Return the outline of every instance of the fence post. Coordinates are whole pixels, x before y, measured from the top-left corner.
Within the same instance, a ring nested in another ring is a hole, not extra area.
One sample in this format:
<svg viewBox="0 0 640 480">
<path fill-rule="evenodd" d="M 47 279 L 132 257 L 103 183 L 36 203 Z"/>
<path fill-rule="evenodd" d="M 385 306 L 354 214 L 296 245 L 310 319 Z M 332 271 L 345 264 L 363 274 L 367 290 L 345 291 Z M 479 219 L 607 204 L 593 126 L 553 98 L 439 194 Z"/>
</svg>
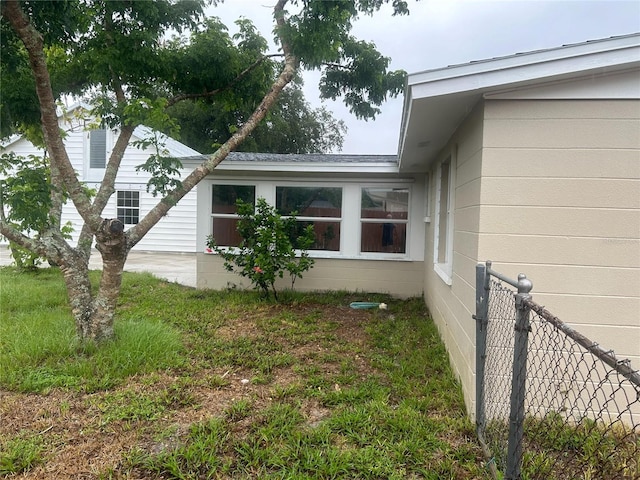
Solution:
<svg viewBox="0 0 640 480">
<path fill-rule="evenodd" d="M 510 403 L 510 419 L 507 458 L 507 466 L 505 474 L 505 480 L 519 480 L 521 476 L 521 470 L 523 447 L 523 428 L 525 412 L 524 406 L 526 393 L 527 363 L 528 336 L 530 329 L 529 316 L 530 308 L 525 304 L 525 300 L 531 298 L 529 294 L 533 286 L 524 274 L 519 274 L 517 286 L 518 290 L 515 299 L 516 315 L 512 383 Z"/>
<path fill-rule="evenodd" d="M 483 443 L 484 441 L 485 414 L 484 395 L 484 378 L 486 354 L 486 347 L 488 316 L 489 285 L 490 277 L 484 264 L 479 263 L 476 267 L 476 313 L 473 317 L 476 321 L 476 406 L 475 410 L 476 414 L 476 429 L 479 440 Z"/>
</svg>

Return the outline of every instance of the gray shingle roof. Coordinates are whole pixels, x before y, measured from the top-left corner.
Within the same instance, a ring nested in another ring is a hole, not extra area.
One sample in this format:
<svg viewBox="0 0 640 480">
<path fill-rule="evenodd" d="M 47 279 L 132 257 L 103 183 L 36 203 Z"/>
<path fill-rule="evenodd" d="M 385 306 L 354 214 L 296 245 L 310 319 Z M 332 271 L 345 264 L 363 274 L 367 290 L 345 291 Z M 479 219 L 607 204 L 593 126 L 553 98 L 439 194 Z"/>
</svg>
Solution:
<svg viewBox="0 0 640 480">
<path fill-rule="evenodd" d="M 262 153 L 240 152 L 231 152 L 228 157 L 228 160 L 233 161 L 292 163 L 397 163 L 397 155 L 361 155 L 339 154 L 280 154 Z"/>
<path fill-rule="evenodd" d="M 230 152 L 225 161 L 226 162 L 244 162 L 267 163 L 289 163 L 293 164 L 297 163 L 334 164 L 360 164 L 365 163 L 388 164 L 397 164 L 397 155 L 370 155 L 362 154 L 358 155 L 346 154 L 280 154 L 264 153 L 242 152 Z M 188 157 L 182 159 L 184 160 L 203 160 L 209 156 L 204 155 L 199 157 Z"/>
</svg>

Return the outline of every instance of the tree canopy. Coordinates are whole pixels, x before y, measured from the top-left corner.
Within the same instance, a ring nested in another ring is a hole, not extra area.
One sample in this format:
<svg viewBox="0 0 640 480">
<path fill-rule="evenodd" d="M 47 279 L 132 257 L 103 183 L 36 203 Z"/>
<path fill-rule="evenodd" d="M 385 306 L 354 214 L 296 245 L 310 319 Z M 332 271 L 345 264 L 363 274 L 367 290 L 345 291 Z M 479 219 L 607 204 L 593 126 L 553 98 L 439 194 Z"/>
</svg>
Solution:
<svg viewBox="0 0 640 480">
<path fill-rule="evenodd" d="M 284 90 L 305 69 L 320 70 L 320 91 L 323 98 L 342 99 L 356 118 L 375 118 L 384 99 L 400 94 L 404 86 L 404 71 L 388 71 L 389 59 L 381 55 L 372 43 L 356 39 L 350 32 L 359 14 L 375 14 L 385 2 L 393 4 L 394 14 L 408 13 L 404 0 L 277 0 L 273 7 L 274 31 L 277 52 L 268 52 L 268 43 L 248 19 L 238 20 L 238 33 L 232 36 L 220 19 L 204 17 L 204 7 L 217 1 L 185 0 L 131 1 L 127 0 L 3 0 L 1 5 L 0 34 L 2 95 L 0 99 L 0 134 L 20 133 L 46 148 L 51 200 L 46 222 L 35 235 L 27 235 L 7 221 L 4 203 L 0 212 L 0 233 L 15 243 L 44 256 L 62 267 L 80 338 L 110 338 L 123 267 L 129 250 L 188 192 L 216 168 L 227 155 L 248 140 L 259 143 L 260 136 L 285 129 L 273 112 L 301 99 L 296 97 L 278 104 L 279 95 L 297 96 L 296 90 Z M 137 125 L 172 133 L 179 130 L 179 121 L 172 114 L 180 102 L 213 102 L 225 112 L 245 112 L 233 118 L 237 123 L 227 130 L 230 136 L 190 174 L 183 178 L 175 178 L 176 163 L 158 155 L 146 163 L 160 194 L 159 202 L 134 226 L 126 230 L 118 219 L 104 218 L 103 211 L 115 188 L 115 181 L 123 154 Z M 93 196 L 88 194 L 70 162 L 58 121 L 58 105 L 65 96 L 87 98 L 99 123 L 118 132 L 101 184 Z M 85 222 L 77 246 L 69 245 L 60 232 L 61 205 L 67 195 Z M 103 272 L 97 295 L 92 293 L 87 270 L 87 261 L 93 242 L 103 258 Z M 280 119 L 294 118 L 299 124 L 302 120 L 283 110 Z M 266 118 L 263 135 L 258 128 Z"/>
<path fill-rule="evenodd" d="M 237 151 L 272 153 L 323 153 L 341 150 L 347 129 L 343 121 L 336 120 L 325 107 L 313 109 L 306 100 L 300 87 L 292 83 L 285 88 L 263 122 L 257 127 L 237 149 Z M 180 127 L 179 140 L 202 154 L 212 153 L 232 135 L 236 126 L 250 116 L 253 111 L 230 110 L 214 101 L 186 100 L 167 108 L 168 113 Z"/>
</svg>

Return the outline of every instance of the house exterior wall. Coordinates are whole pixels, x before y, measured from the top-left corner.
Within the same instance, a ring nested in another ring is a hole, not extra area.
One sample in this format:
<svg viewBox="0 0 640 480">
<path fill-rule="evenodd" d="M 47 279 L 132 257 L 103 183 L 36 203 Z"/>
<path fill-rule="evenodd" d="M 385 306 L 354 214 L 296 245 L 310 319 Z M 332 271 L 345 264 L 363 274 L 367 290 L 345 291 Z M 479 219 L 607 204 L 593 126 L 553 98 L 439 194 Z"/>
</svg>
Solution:
<svg viewBox="0 0 640 480">
<path fill-rule="evenodd" d="M 388 261 L 316 258 L 313 268 L 304 274 L 302 278 L 295 281 L 295 291 L 316 291 L 339 290 L 363 292 L 387 293 L 399 298 L 408 298 L 422 295 L 423 287 L 422 279 L 424 268 L 424 261 Z M 223 261 L 219 256 L 203 253 L 197 253 L 197 289 L 223 289 L 231 287 L 246 289 L 252 287 L 247 279 L 224 270 Z M 291 288 L 291 283 L 287 277 L 276 284 L 278 289 Z"/>
<path fill-rule="evenodd" d="M 492 260 L 494 269 L 512 278 L 523 272 L 533 281 L 533 299 L 589 338 L 614 351 L 619 358 L 629 358 L 636 367 L 640 365 L 640 100 L 487 100 L 478 104 L 457 130 L 432 166 L 430 174 L 430 223 L 426 231 L 425 254 L 425 300 L 447 346 L 453 368 L 461 381 L 468 411 L 472 416 L 475 409 L 475 324 L 471 317 L 475 310 L 475 264 Z M 434 217 L 436 205 L 437 167 L 452 151 L 456 151 L 453 257 L 453 273 L 450 286 L 434 271 Z"/>
<path fill-rule="evenodd" d="M 614 350 L 619 358 L 630 358 L 636 368 L 640 367 L 640 100 L 488 100 L 485 107 L 480 224 L 478 259 L 492 260 L 494 269 L 512 278 L 522 271 L 533 281 L 533 298 L 565 322 L 605 348 Z"/>
<path fill-rule="evenodd" d="M 470 412 L 474 412 L 475 398 L 475 323 L 471 316 L 475 313 L 475 270 L 480 230 L 479 230 L 483 128 L 483 104 L 479 103 L 458 129 L 433 165 L 430 172 L 429 198 L 430 222 L 426 230 L 424 279 L 425 287 L 425 301 L 446 345 L 454 371 L 461 381 L 466 404 Z M 446 159 L 451 154 L 455 160 L 455 175 L 453 203 L 453 265 L 450 285 L 434 270 L 434 248 L 437 169 L 438 163 Z"/>
<path fill-rule="evenodd" d="M 196 208 L 197 194 L 195 190 L 190 192 L 160 220 L 134 248 L 135 250 L 177 252 L 196 252 Z M 145 191 L 149 176 L 143 172 L 136 172 L 136 166 L 143 164 L 151 153 L 147 150 L 142 150 L 130 145 L 126 149 L 116 181 L 115 190 L 138 191 L 140 198 L 140 220 L 160 199 Z M 78 174 L 81 181 L 86 182 L 87 186 L 98 189 L 99 184 L 94 182 L 101 180 L 103 172 L 90 172 L 88 168 L 88 132 L 78 128 L 69 130 L 65 140 L 65 146 L 71 162 Z M 71 242 L 75 246 L 83 221 L 70 200 L 63 207 L 62 222 L 71 221 L 74 229 Z M 32 155 L 42 155 L 43 152 L 24 139 L 19 139 L 6 149 L 22 156 Z M 114 219 L 117 215 L 116 197 L 114 193 L 103 212 L 103 216 Z M 115 140 L 113 133 L 107 133 L 107 156 Z M 183 177 L 188 172 L 183 171 Z M 97 173 L 100 177 L 92 176 Z"/>
</svg>

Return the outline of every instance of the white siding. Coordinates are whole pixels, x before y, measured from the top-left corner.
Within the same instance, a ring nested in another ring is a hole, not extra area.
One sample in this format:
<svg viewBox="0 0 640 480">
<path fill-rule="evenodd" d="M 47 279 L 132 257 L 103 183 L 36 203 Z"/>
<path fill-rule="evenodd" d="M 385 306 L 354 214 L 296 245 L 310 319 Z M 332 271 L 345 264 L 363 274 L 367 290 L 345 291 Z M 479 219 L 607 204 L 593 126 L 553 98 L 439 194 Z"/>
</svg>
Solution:
<svg viewBox="0 0 640 480">
<path fill-rule="evenodd" d="M 190 192 L 160 220 L 133 249 L 140 250 L 176 252 L 196 252 L 196 210 L 197 194 L 195 189 Z M 150 154 L 149 150 L 142 150 L 130 145 L 126 149 L 116 180 L 116 190 L 132 190 L 140 192 L 140 219 L 160 200 L 145 191 L 149 175 L 144 172 L 136 172 L 136 167 L 144 162 Z M 61 124 L 67 133 L 64 142 L 69 158 L 81 181 L 87 182 L 88 186 L 96 188 L 103 172 L 93 170 L 92 174 L 99 173 L 100 177 L 91 176 L 88 167 L 88 132 L 77 126 L 72 128 L 68 125 Z M 63 208 L 62 223 L 69 221 L 73 224 L 72 245 L 76 243 L 83 221 L 70 200 Z M 7 150 L 23 156 L 31 154 L 41 155 L 42 151 L 36 148 L 30 142 L 20 139 L 7 146 Z M 179 155 L 198 155 L 195 151 L 170 139 L 168 146 L 177 150 Z M 104 218 L 113 218 L 117 217 L 116 199 L 114 194 L 103 212 Z M 107 130 L 107 155 L 109 155 L 117 133 Z M 135 133 L 142 134 L 149 132 L 146 128 L 138 128 Z M 184 169 L 182 173 L 183 178 L 190 172 Z"/>
</svg>

